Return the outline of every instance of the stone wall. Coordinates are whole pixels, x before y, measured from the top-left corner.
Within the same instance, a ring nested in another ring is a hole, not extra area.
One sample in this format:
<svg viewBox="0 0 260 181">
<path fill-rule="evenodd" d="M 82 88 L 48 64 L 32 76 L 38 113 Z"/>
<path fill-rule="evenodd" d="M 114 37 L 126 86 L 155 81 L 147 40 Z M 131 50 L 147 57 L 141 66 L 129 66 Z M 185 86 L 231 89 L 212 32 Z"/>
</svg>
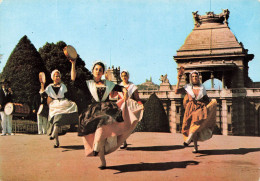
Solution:
<svg viewBox="0 0 260 181">
<path fill-rule="evenodd" d="M 207 91 L 209 97 L 212 98 L 217 99 L 218 104 L 217 109 L 215 134 L 232 135 L 241 135 L 256 136 L 260 136 L 260 88 L 237 88 L 235 89 L 211 90 Z M 171 132 L 176 133 L 181 132 L 182 121 L 185 109 L 184 111 L 182 102 L 183 98 L 183 95 L 176 95 L 173 90 L 169 89 L 164 91 L 156 90 L 158 91 L 139 90 L 139 95 L 142 100 L 145 101 L 153 94 L 156 94 L 158 98 L 162 101 L 166 115 L 169 120 L 169 128 Z"/>
</svg>

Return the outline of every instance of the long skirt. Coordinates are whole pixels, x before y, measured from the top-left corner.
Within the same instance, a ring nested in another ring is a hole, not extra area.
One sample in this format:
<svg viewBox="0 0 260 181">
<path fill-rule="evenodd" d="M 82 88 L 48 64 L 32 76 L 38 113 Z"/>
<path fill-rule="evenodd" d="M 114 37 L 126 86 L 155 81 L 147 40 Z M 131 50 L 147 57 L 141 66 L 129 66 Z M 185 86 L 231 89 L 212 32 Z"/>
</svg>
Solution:
<svg viewBox="0 0 260 181">
<path fill-rule="evenodd" d="M 140 106 L 138 107 L 139 111 L 132 111 L 128 105 L 134 104 L 130 99 L 126 101 L 121 101 L 117 104 L 113 102 L 107 102 L 93 103 L 84 113 L 80 115 L 79 130 L 79 136 L 83 136 L 83 140 L 85 151 L 86 156 L 93 156 L 94 147 L 97 152 L 102 148 L 99 148 L 99 143 L 105 142 L 105 154 L 108 154 L 118 149 L 125 140 L 130 136 L 132 132 L 135 128 L 143 113 L 143 111 Z"/>
<path fill-rule="evenodd" d="M 77 124 L 78 122 L 78 118 L 77 105 L 73 102 L 66 99 L 62 99 L 64 100 L 53 100 L 49 105 L 49 109 L 48 128 L 47 135 L 50 135 L 52 132 L 54 125 L 61 127 L 64 127 L 64 131 L 67 131 L 65 130 L 70 128 L 69 127 L 65 125 Z"/>
<path fill-rule="evenodd" d="M 184 115 L 182 128 L 182 132 L 184 137 L 185 142 L 192 133 L 193 136 L 196 132 L 197 136 L 197 140 L 200 141 L 204 141 L 209 139 L 212 137 L 214 128 L 216 124 L 216 112 L 217 102 L 214 98 L 208 105 L 198 101 L 195 103 L 191 101 L 187 103 Z"/>
</svg>

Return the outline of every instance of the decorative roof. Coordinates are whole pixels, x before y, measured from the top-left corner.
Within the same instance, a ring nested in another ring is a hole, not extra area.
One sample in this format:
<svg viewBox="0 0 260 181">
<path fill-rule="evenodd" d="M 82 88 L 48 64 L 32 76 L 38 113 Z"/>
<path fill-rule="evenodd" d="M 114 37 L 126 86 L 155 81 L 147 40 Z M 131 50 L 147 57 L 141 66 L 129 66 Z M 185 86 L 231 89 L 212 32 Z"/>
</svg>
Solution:
<svg viewBox="0 0 260 181">
<path fill-rule="evenodd" d="M 208 55 L 217 54 L 236 54 L 245 53 L 245 50 L 242 44 L 238 42 L 236 38 L 229 28 L 228 25 L 229 10 L 227 9 L 221 13 L 217 15 L 212 12 L 207 12 L 206 15 L 199 15 L 197 11 L 192 13 L 194 20 L 194 28 L 192 32 L 188 35 L 184 43 L 181 47 L 177 52 L 177 57 L 180 56 Z"/>
</svg>

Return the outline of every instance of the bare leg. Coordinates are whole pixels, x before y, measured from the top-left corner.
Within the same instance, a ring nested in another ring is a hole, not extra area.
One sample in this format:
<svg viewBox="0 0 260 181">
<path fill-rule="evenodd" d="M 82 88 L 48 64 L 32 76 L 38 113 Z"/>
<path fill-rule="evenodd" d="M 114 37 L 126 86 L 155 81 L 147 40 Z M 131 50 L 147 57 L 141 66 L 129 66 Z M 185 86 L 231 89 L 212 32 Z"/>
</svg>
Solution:
<svg viewBox="0 0 260 181">
<path fill-rule="evenodd" d="M 99 156 L 101 161 L 101 166 L 98 168 L 103 169 L 107 168 L 106 167 L 105 152 L 105 140 L 103 140 L 99 142 L 99 147 L 100 145 L 99 149 L 100 148 L 99 152 Z"/>
</svg>

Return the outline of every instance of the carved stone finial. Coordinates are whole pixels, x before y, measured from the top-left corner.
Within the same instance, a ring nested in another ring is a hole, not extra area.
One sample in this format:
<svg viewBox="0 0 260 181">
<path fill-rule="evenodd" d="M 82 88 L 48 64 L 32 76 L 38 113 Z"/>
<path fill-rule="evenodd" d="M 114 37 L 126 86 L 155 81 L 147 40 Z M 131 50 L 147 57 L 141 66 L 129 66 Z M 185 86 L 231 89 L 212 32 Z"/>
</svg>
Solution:
<svg viewBox="0 0 260 181">
<path fill-rule="evenodd" d="M 209 11 L 211 12 L 206 12 L 207 16 L 210 17 L 214 17 L 215 13 L 214 15 L 214 12 Z"/>
<path fill-rule="evenodd" d="M 196 23 L 197 21 L 200 25 L 200 26 L 207 23 L 223 23 L 228 25 L 228 21 L 227 21 L 229 17 L 229 13 L 230 13 L 228 9 L 224 9 L 222 13 L 218 14 L 214 14 L 214 12 L 210 11 L 211 12 L 206 12 L 206 15 L 201 15 L 203 16 L 197 15 L 197 12 L 193 12 L 193 16 Z"/>
<path fill-rule="evenodd" d="M 161 83 L 169 83 L 169 81 L 167 77 L 167 74 L 166 74 L 163 76 L 162 74 L 159 80 L 163 82 Z"/>
<path fill-rule="evenodd" d="M 223 12 L 221 14 L 222 17 L 224 17 L 224 23 L 227 24 L 228 24 L 228 21 L 227 21 L 229 17 L 230 11 L 227 9 L 223 9 Z"/>
<path fill-rule="evenodd" d="M 192 12 L 194 20 L 194 25 L 197 27 L 199 27 L 201 23 L 200 20 L 200 15 L 198 15 L 198 11 L 194 12 Z"/>
</svg>

